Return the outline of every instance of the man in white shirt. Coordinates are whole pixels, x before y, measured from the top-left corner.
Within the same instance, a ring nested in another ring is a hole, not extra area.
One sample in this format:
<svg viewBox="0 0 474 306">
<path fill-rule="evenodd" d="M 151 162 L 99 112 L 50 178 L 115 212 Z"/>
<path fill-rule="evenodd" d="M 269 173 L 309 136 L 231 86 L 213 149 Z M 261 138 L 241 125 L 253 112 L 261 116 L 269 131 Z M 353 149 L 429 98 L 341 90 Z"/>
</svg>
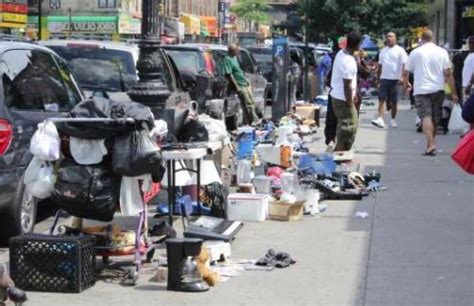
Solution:
<svg viewBox="0 0 474 306">
<path fill-rule="evenodd" d="M 464 62 L 464 65 L 462 73 L 462 80 L 463 94 L 470 97 L 472 86 L 474 83 L 474 52 L 471 51 L 471 52 L 467 57 Z"/>
<path fill-rule="evenodd" d="M 382 49 L 379 56 L 379 68 L 377 78 L 379 85 L 379 111 L 378 118 L 372 121 L 372 124 L 383 129 L 385 127 L 384 114 L 384 106 L 386 102 L 389 106 L 390 104 L 392 119 L 390 125 L 393 128 L 399 127 L 395 121 L 398 109 L 397 105 L 399 99 L 398 94 L 399 84 L 402 79 L 402 73 L 408 58 L 408 56 L 404 49 L 397 44 L 397 38 L 395 32 L 389 32 L 386 37 L 387 46 Z"/>
<path fill-rule="evenodd" d="M 355 105 L 357 82 L 357 63 L 354 57 L 354 53 L 359 50 L 362 40 L 362 36 L 358 33 L 353 32 L 347 35 L 347 47 L 339 51 L 335 58 L 333 66 L 331 84 L 331 89 L 332 105 L 337 121 L 336 142 L 335 151 L 347 151 L 351 149 L 354 142 L 357 131 L 358 123 L 358 115 Z"/>
<path fill-rule="evenodd" d="M 411 53 L 405 66 L 404 77 L 404 82 L 405 86 L 408 90 L 412 89 L 408 79 L 410 71 L 414 73 L 414 90 L 415 102 L 418 114 L 422 121 L 422 128 L 427 140 L 427 146 L 423 155 L 428 156 L 436 156 L 436 149 L 435 138 L 442 111 L 442 106 L 445 96 L 445 82 L 449 85 L 454 103 L 458 102 L 450 60 L 447 51 L 433 43 L 433 32 L 427 29 L 422 35 L 422 45 L 413 51 Z"/>
</svg>

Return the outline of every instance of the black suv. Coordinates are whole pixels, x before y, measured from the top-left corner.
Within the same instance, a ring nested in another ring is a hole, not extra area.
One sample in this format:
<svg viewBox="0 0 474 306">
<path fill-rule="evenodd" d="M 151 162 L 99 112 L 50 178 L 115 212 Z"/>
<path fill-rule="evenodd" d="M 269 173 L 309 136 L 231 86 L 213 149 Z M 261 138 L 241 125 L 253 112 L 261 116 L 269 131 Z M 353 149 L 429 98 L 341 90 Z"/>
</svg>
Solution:
<svg viewBox="0 0 474 306">
<path fill-rule="evenodd" d="M 64 61 L 51 50 L 31 43 L 4 41 L 0 38 L 0 185 L 0 243 L 5 244 L 11 236 L 32 232 L 35 226 L 37 207 L 37 200 L 25 191 L 23 180 L 24 171 L 32 157 L 29 150 L 30 140 L 39 123 L 50 117 L 64 117 L 74 105 L 80 102 L 83 98 L 77 84 Z"/>
</svg>

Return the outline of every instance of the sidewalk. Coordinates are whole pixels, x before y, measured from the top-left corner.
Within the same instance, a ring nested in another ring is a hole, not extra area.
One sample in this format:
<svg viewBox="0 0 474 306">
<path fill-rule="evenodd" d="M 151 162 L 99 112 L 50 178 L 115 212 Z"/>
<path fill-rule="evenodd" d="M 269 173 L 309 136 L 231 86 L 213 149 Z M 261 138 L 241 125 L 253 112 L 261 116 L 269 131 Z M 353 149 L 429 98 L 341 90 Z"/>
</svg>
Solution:
<svg viewBox="0 0 474 306">
<path fill-rule="evenodd" d="M 152 275 L 144 274 L 135 288 L 123 287 L 115 283 L 98 282 L 94 287 L 78 295 L 39 293 L 28 293 L 30 301 L 27 305 L 43 306 L 64 305 L 167 305 L 171 304 L 214 305 L 238 304 L 243 305 L 450 305 L 473 305 L 473 228 L 474 178 L 463 173 L 451 162 L 449 154 L 459 139 L 457 135 L 439 136 L 439 149 L 444 150 L 436 157 L 421 157 L 425 144 L 422 135 L 414 132 L 415 113 L 406 106 L 401 111 L 398 130 L 383 130 L 372 127 L 370 121 L 375 113 L 375 107 L 371 107 L 367 113 L 362 115 L 360 130 L 356 144 L 357 161 L 366 169 L 376 169 L 382 171 L 382 179 L 389 189 L 358 202 L 347 201 L 327 202 L 328 208 L 321 218 L 305 217 L 303 221 L 292 223 L 268 221 L 264 223 L 246 223 L 232 246 L 233 256 L 239 258 L 259 258 L 270 248 L 290 253 L 298 263 L 290 268 L 268 272 L 244 272 L 238 277 L 220 284 L 206 293 L 194 294 L 167 291 L 161 285 L 147 281 Z M 370 217 L 361 219 L 355 217 L 356 211 L 367 211 Z"/>
</svg>

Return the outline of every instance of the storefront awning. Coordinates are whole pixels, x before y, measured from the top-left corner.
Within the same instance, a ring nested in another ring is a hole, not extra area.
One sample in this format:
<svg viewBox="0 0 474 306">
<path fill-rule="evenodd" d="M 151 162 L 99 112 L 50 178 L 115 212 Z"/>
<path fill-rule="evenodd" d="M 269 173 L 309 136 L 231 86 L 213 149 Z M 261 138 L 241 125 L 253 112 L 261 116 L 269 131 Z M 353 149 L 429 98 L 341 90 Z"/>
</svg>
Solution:
<svg viewBox="0 0 474 306">
<path fill-rule="evenodd" d="M 70 19 L 69 16 L 48 16 L 48 30 L 52 33 L 72 32 L 87 33 L 118 33 L 118 16 L 72 16 Z"/>
<path fill-rule="evenodd" d="M 201 21 L 198 17 L 186 14 L 182 14 L 180 18 L 180 20 L 185 26 L 185 34 L 192 35 L 200 35 L 201 31 Z"/>
<path fill-rule="evenodd" d="M 201 19 L 201 24 L 204 24 L 207 31 L 207 34 L 210 36 L 214 36 L 214 37 L 218 36 L 218 29 L 217 18 L 212 16 L 202 16 Z M 201 26 L 201 30 L 203 27 L 204 26 Z"/>
</svg>

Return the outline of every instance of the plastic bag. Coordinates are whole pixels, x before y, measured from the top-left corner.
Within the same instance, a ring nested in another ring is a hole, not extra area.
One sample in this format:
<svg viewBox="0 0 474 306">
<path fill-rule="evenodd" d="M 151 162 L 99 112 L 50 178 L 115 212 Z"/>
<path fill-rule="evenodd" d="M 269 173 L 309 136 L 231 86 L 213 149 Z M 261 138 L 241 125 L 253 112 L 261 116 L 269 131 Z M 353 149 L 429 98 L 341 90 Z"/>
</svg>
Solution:
<svg viewBox="0 0 474 306">
<path fill-rule="evenodd" d="M 462 138 L 457 146 L 455 151 L 452 155 L 452 159 L 463 169 L 467 172 L 474 175 L 474 130 L 472 130 Z"/>
<path fill-rule="evenodd" d="M 44 161 L 34 157 L 29 164 L 25 171 L 24 176 L 24 182 L 26 191 L 32 195 L 36 198 L 41 199 L 45 199 L 51 196 L 53 192 L 56 179 L 54 172 L 53 166 L 50 162 Z"/>
<path fill-rule="evenodd" d="M 77 163 L 83 165 L 90 165 L 97 164 L 102 162 L 103 158 L 107 153 L 107 149 L 105 146 L 105 140 L 89 140 L 70 137 L 70 151 L 72 156 Z"/>
<path fill-rule="evenodd" d="M 453 134 L 460 134 L 464 133 L 469 130 L 470 127 L 468 123 L 463 120 L 462 115 L 462 109 L 460 105 L 459 104 L 455 104 L 452 110 L 451 115 L 448 126 L 448 130 Z"/>
<path fill-rule="evenodd" d="M 208 132 L 208 135 L 209 141 L 221 141 L 227 138 L 227 132 L 225 123 L 223 121 L 211 118 L 209 115 L 200 115 L 199 117 L 199 121 L 203 123 Z"/>
<path fill-rule="evenodd" d="M 46 122 L 39 123 L 37 131 L 34 134 L 31 140 L 30 145 L 30 150 L 32 154 L 41 160 L 50 161 L 54 161 L 59 159 L 60 155 L 60 137 L 55 124 L 49 121 L 44 121 Z"/>
<path fill-rule="evenodd" d="M 140 191 L 139 180 L 138 178 L 126 177 L 122 177 L 120 193 L 120 205 L 121 211 L 124 216 L 137 216 L 143 209 L 143 199 Z"/>
<path fill-rule="evenodd" d="M 156 144 L 151 138 L 147 129 L 136 130 L 126 135 L 117 138 L 113 147 L 113 164 L 112 166 L 115 173 L 125 176 L 133 177 L 148 174 L 155 174 L 161 181 L 162 175 L 164 172 L 162 162 L 161 152 Z M 160 169 L 161 175 L 156 175 L 157 169 Z M 154 176 L 154 181 L 157 181 Z"/>
</svg>

